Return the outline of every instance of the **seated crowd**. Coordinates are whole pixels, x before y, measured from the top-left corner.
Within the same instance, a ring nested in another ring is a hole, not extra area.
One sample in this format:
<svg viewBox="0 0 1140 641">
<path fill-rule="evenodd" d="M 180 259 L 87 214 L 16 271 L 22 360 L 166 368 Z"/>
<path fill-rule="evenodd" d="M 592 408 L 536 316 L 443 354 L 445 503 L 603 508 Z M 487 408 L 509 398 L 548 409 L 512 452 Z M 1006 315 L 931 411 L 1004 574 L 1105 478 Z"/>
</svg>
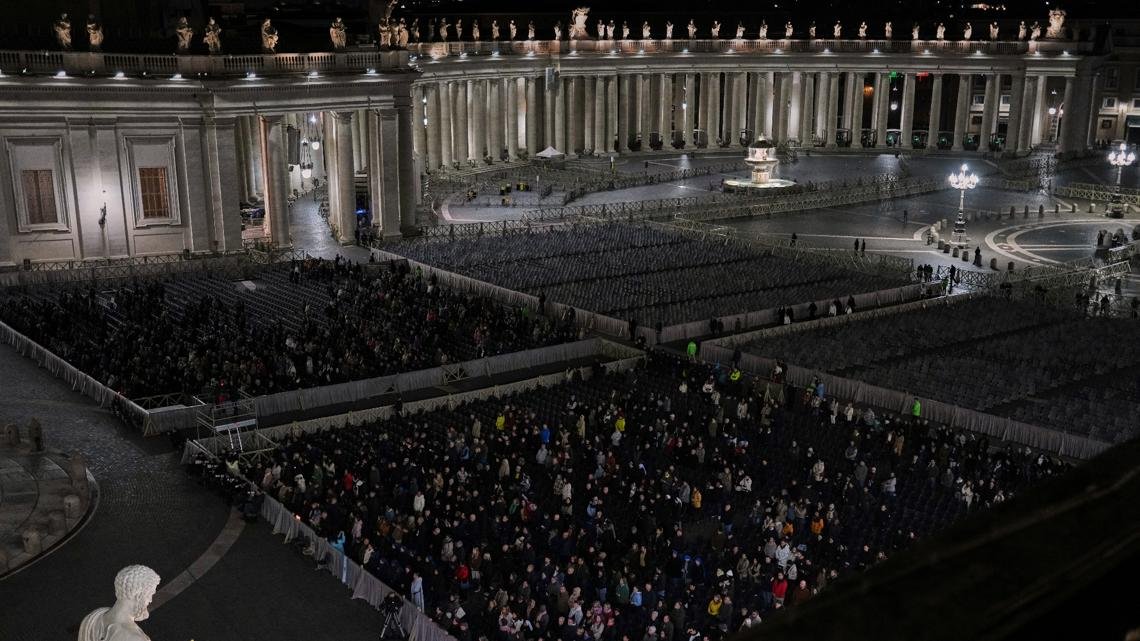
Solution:
<svg viewBox="0 0 1140 641">
<path fill-rule="evenodd" d="M 407 242 L 389 249 L 408 258 L 508 288 L 624 320 L 632 319 L 641 326 L 670 325 L 778 307 L 784 305 L 888 289 L 905 284 L 905 279 L 874 276 L 820 263 L 786 259 L 759 248 L 725 242 L 723 238 L 698 239 L 648 224 L 611 223 L 512 236 L 485 236 L 448 242 Z"/>
<path fill-rule="evenodd" d="M 842 404 L 820 387 L 805 389 L 744 376 L 737 371 L 650 355 L 646 364 L 621 373 L 594 372 L 558 386 L 428 413 L 403 413 L 386 422 L 288 437 L 270 458 L 243 468 L 245 475 L 383 581 L 403 593 L 459 639 L 594 641 L 702 641 L 755 625 L 775 609 L 797 606 L 836 580 L 875 563 L 971 511 L 1003 501 L 1030 484 L 1060 472 L 1064 465 L 1051 458 L 909 417 L 883 417 Z"/>
<path fill-rule="evenodd" d="M 1135 374 L 1140 355 L 1140 327 L 1133 318 L 1088 318 L 1076 310 L 1042 303 L 1010 301 L 1000 297 L 984 297 L 868 319 L 857 317 L 845 324 L 761 338 L 742 350 L 794 364 L 981 411 L 1002 415 L 1045 427 L 1078 433 L 1111 443 L 1123 442 L 1139 433 L 1136 417 L 1140 412 L 1140 381 Z"/>
<path fill-rule="evenodd" d="M 256 395 L 404 372 L 571 340 L 578 334 L 569 321 L 553 321 L 527 310 L 505 307 L 492 300 L 441 288 L 433 279 L 410 271 L 405 263 L 363 266 L 338 258 L 334 261 L 311 259 L 277 267 L 259 276 L 252 293 L 231 281 L 204 278 L 141 282 L 107 292 L 85 287 L 62 292 L 15 295 L 0 302 L 0 319 L 78 368 L 129 398 L 176 392 L 196 394 L 208 391 L 214 398 L 235 396 L 240 391 Z"/>
</svg>

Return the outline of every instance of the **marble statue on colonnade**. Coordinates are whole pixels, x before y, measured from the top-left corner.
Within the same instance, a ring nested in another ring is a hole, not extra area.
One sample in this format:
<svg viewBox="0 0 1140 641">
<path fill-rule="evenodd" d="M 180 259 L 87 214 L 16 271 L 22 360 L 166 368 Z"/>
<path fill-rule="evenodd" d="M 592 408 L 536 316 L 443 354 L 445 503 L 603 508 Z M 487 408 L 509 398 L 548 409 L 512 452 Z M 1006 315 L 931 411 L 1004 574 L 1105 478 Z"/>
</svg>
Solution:
<svg viewBox="0 0 1140 641">
<path fill-rule="evenodd" d="M 89 42 L 90 51 L 99 53 L 102 49 L 102 45 L 104 38 L 103 28 L 95 19 L 94 14 L 89 14 L 86 26 Z"/>
<path fill-rule="evenodd" d="M 628 40 L 630 33 L 630 29 L 626 21 L 623 21 L 622 26 L 622 40 Z"/>
<path fill-rule="evenodd" d="M 147 619 L 149 615 L 148 608 L 161 580 L 158 574 L 150 568 L 142 565 L 130 565 L 119 571 L 114 580 L 114 587 L 116 598 L 115 604 L 109 608 L 105 607 L 94 610 L 84 617 L 79 628 L 78 641 L 151 641 L 136 623 Z"/>
<path fill-rule="evenodd" d="M 271 23 L 271 19 L 267 17 L 263 21 L 261 27 L 261 32 L 262 52 L 268 54 L 274 54 L 279 40 L 279 36 L 277 30 Z"/>
<path fill-rule="evenodd" d="M 833 38 L 837 39 L 841 38 L 842 30 L 842 26 L 841 22 L 837 20 L 833 27 Z"/>
<path fill-rule="evenodd" d="M 436 21 L 434 17 L 428 19 L 426 27 L 427 38 L 429 42 L 434 39 L 437 32 Z"/>
<path fill-rule="evenodd" d="M 893 26 L 891 21 L 887 21 L 884 26 L 884 37 L 889 40 L 893 38 Z"/>
<path fill-rule="evenodd" d="M 745 28 L 742 22 L 738 22 L 738 25 L 736 29 L 736 39 L 739 40 L 743 39 L 745 34 Z"/>
<path fill-rule="evenodd" d="M 693 19 L 691 19 L 687 27 L 689 39 L 694 39 L 696 36 L 697 28 Z"/>
<path fill-rule="evenodd" d="M 554 36 L 554 41 L 560 41 L 562 36 L 562 26 L 560 21 L 557 21 L 553 28 Z"/>
<path fill-rule="evenodd" d="M 945 40 L 945 27 L 943 23 L 939 23 L 936 28 L 936 40 Z"/>
<path fill-rule="evenodd" d="M 718 20 L 714 20 L 710 33 L 713 40 L 719 39 L 721 24 Z"/>
<path fill-rule="evenodd" d="M 409 31 L 404 18 L 401 17 L 396 27 L 396 33 L 394 37 L 398 47 L 403 48 L 407 47 L 409 40 Z"/>
<path fill-rule="evenodd" d="M 609 40 L 614 40 L 615 36 L 615 22 L 611 19 L 606 26 L 606 38 Z"/>
<path fill-rule="evenodd" d="M 1041 35 L 1041 28 L 1038 22 L 1035 21 L 1032 26 L 1030 32 L 1030 40 L 1035 41 L 1039 39 Z"/>
<path fill-rule="evenodd" d="M 331 24 L 329 30 L 329 37 L 334 50 L 341 50 L 345 49 L 347 42 L 347 30 L 342 18 L 337 16 Z"/>
<path fill-rule="evenodd" d="M 571 18 L 569 26 L 569 39 L 574 40 L 584 39 L 588 38 L 587 25 L 588 14 L 591 8 L 587 7 L 578 7 L 571 12 Z"/>
<path fill-rule="evenodd" d="M 963 40 L 968 41 L 972 38 L 972 24 L 969 22 L 967 22 L 964 28 L 963 33 Z"/>
<path fill-rule="evenodd" d="M 448 40 L 449 30 L 450 25 L 447 22 L 447 18 L 445 17 L 439 21 L 438 31 L 441 41 L 445 42 Z"/>
<path fill-rule="evenodd" d="M 651 40 L 651 28 L 649 22 L 645 21 L 642 26 L 642 39 L 647 40 Z"/>
<path fill-rule="evenodd" d="M 510 40 L 515 40 L 517 35 L 517 27 L 515 22 L 512 18 L 509 22 L 508 28 L 509 32 Z"/>
<path fill-rule="evenodd" d="M 535 26 L 533 21 L 529 21 L 528 26 L 528 33 L 527 40 L 534 40 L 536 35 L 536 31 Z"/>
<path fill-rule="evenodd" d="M 785 25 L 785 39 L 792 39 L 794 32 L 794 26 L 792 22 L 788 21 Z"/>
<path fill-rule="evenodd" d="M 204 31 L 203 42 L 207 47 L 209 54 L 222 54 L 222 39 L 221 41 L 222 28 L 218 25 L 213 17 L 210 17 Z"/>
<path fill-rule="evenodd" d="M 415 18 L 412 23 L 410 30 L 410 37 L 417 43 L 421 41 L 421 37 L 419 23 L 419 19 Z"/>
<path fill-rule="evenodd" d="M 478 20 L 477 19 L 473 21 L 472 28 L 472 39 L 476 42 L 480 41 L 481 37 L 480 29 Z"/>
<path fill-rule="evenodd" d="M 1018 40 L 1025 40 L 1027 36 L 1027 27 L 1025 22 L 1021 21 L 1019 25 L 1018 32 Z"/>
<path fill-rule="evenodd" d="M 456 41 L 463 41 L 463 22 L 462 18 L 457 18 L 455 25 Z"/>
<path fill-rule="evenodd" d="M 194 30 L 189 24 L 187 16 L 181 16 L 176 25 L 177 47 L 176 49 L 177 53 L 184 54 L 189 52 L 194 34 Z"/>
<path fill-rule="evenodd" d="M 814 21 L 812 21 L 809 26 L 808 30 L 810 39 L 816 39 L 816 26 Z"/>
<path fill-rule="evenodd" d="M 62 13 L 59 19 L 53 25 L 53 29 L 55 33 L 58 45 L 65 51 L 70 51 L 72 47 L 71 23 L 67 13 Z"/>
<path fill-rule="evenodd" d="M 667 21 L 665 27 L 665 40 L 671 40 L 673 36 L 673 24 L 671 21 Z"/>
<path fill-rule="evenodd" d="M 997 41 L 999 34 L 999 26 L 996 21 L 989 24 L 989 36 L 990 40 Z"/>
<path fill-rule="evenodd" d="M 1049 25 L 1046 32 L 1046 37 L 1052 39 L 1064 38 L 1064 25 L 1066 13 L 1063 9 L 1055 8 L 1049 11 Z"/>
<path fill-rule="evenodd" d="M 917 22 L 912 27 L 912 40 L 920 40 L 920 26 Z"/>
<path fill-rule="evenodd" d="M 759 28 L 759 39 L 763 40 L 767 40 L 768 25 L 767 27 L 766 21 L 762 21 L 762 22 Z"/>
<path fill-rule="evenodd" d="M 863 21 L 858 28 L 857 34 L 860 39 L 865 39 L 867 35 L 868 27 L 867 22 Z"/>
<path fill-rule="evenodd" d="M 597 39 L 602 40 L 606 39 L 606 26 L 604 20 L 599 19 L 597 23 Z"/>
<path fill-rule="evenodd" d="M 378 31 L 379 37 L 378 44 L 381 49 L 389 48 L 393 46 L 391 35 L 391 31 L 386 21 L 381 21 L 378 25 Z"/>
<path fill-rule="evenodd" d="M 497 20 L 493 20 L 491 26 L 491 37 L 492 41 L 496 41 L 500 40 L 500 28 L 497 22 Z"/>
</svg>

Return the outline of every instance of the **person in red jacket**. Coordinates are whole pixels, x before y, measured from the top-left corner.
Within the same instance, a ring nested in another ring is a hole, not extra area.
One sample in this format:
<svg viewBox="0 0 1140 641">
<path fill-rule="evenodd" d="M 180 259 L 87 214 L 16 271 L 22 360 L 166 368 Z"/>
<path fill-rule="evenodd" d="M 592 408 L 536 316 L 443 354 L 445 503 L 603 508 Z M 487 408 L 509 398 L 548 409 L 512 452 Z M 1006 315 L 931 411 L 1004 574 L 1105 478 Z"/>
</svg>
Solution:
<svg viewBox="0 0 1140 641">
<path fill-rule="evenodd" d="M 788 582 L 785 577 L 783 572 L 779 572 L 775 578 L 771 581 L 771 590 L 776 604 L 779 606 L 783 606 L 788 589 Z"/>
</svg>

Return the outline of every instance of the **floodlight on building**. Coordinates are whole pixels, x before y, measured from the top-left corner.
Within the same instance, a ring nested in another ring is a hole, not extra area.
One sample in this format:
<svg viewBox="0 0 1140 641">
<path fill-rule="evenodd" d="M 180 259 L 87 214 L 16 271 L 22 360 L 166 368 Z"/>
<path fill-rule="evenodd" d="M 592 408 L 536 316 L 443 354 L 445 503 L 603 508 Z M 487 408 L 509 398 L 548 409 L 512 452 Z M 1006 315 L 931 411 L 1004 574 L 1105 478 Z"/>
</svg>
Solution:
<svg viewBox="0 0 1140 641">
<path fill-rule="evenodd" d="M 65 78 L 67 77 L 67 73 L 63 70 L 59 70 L 55 75 L 56 78 Z"/>
<path fill-rule="evenodd" d="M 248 80 L 252 80 L 257 78 L 257 75 L 252 71 L 247 71 L 246 78 Z"/>
<path fill-rule="evenodd" d="M 376 69 L 374 68 L 368 68 L 364 71 L 365 75 L 376 75 L 377 73 Z"/>
<path fill-rule="evenodd" d="M 309 72 L 307 74 L 309 78 L 315 78 L 319 75 L 317 71 L 314 70 Z"/>
<path fill-rule="evenodd" d="M 126 78 L 125 72 L 121 71 L 117 71 L 114 75 L 114 79 L 120 79 L 118 80 L 125 79 L 125 76 Z"/>
</svg>

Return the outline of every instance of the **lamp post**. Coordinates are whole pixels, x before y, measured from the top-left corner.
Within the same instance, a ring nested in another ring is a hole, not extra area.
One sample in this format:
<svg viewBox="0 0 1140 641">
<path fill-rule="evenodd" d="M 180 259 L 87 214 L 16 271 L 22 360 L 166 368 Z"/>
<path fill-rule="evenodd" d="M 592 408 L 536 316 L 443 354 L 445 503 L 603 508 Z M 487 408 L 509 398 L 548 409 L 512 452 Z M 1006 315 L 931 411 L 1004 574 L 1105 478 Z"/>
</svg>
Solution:
<svg viewBox="0 0 1140 641">
<path fill-rule="evenodd" d="M 1110 164 L 1116 168 L 1116 179 L 1115 186 L 1110 205 L 1111 209 L 1111 215 L 1114 217 L 1123 215 L 1123 201 L 1121 193 L 1122 169 L 1126 166 L 1131 165 L 1136 159 L 1136 154 L 1127 150 L 1126 144 L 1122 142 L 1117 150 L 1109 152 L 1107 159 Z"/>
<path fill-rule="evenodd" d="M 968 238 L 965 233 L 966 222 L 964 216 L 964 196 L 967 190 L 973 189 L 979 184 L 979 179 L 976 174 L 968 173 L 968 166 L 964 163 L 957 174 L 951 174 L 948 178 L 951 187 L 960 191 L 960 198 L 958 216 L 955 222 L 955 226 L 952 241 L 956 244 L 964 246 L 968 241 Z"/>
</svg>

